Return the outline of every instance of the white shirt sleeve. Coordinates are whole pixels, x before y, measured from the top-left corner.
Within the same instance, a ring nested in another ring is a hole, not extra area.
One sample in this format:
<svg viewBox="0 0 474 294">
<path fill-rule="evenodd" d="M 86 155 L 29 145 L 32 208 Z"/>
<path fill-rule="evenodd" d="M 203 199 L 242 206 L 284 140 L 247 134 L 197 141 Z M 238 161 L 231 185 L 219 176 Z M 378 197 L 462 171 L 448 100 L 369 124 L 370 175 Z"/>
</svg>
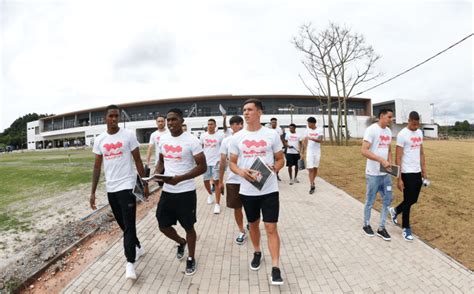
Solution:
<svg viewBox="0 0 474 294">
<path fill-rule="evenodd" d="M 405 139 L 404 132 L 402 131 L 398 134 L 397 138 L 396 145 L 402 147 L 404 147 L 405 143 Z"/>
<path fill-rule="evenodd" d="M 220 147 L 219 152 L 221 154 L 227 155 L 228 153 L 228 149 L 226 145 L 227 145 L 228 141 L 228 139 L 224 139 L 226 140 L 223 140 Z"/>
<path fill-rule="evenodd" d="M 149 145 L 153 145 L 154 143 L 154 131 L 150 136 Z"/>
<path fill-rule="evenodd" d="M 192 148 L 192 153 L 194 157 L 196 155 L 203 152 L 202 146 L 200 141 L 197 138 L 193 137 Z"/>
<path fill-rule="evenodd" d="M 102 153 L 100 149 L 101 141 L 96 139 L 93 146 L 93 153 L 94 153 L 98 155 L 102 155 Z"/>
<path fill-rule="evenodd" d="M 364 134 L 363 140 L 368 142 L 372 144 L 373 143 L 373 139 L 372 128 L 370 127 L 368 128 L 367 128 Z"/>
<path fill-rule="evenodd" d="M 229 153 L 233 154 L 238 156 L 239 155 L 239 151 L 240 151 L 238 147 L 238 143 L 235 137 L 233 137 L 233 138 L 229 144 Z"/>
<path fill-rule="evenodd" d="M 273 152 L 276 153 L 280 151 L 282 151 L 283 145 L 281 141 L 281 140 L 280 136 L 276 133 L 274 137 L 275 144 L 274 142 L 273 147 Z"/>
</svg>

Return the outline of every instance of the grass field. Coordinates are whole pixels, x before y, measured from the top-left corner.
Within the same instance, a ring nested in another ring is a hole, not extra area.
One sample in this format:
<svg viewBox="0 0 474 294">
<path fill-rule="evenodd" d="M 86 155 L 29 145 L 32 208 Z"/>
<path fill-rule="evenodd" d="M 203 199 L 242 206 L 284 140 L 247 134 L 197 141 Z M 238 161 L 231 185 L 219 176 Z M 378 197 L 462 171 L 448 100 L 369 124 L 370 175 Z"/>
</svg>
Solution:
<svg viewBox="0 0 474 294">
<path fill-rule="evenodd" d="M 427 174 L 432 183 L 429 187 L 423 188 L 418 201 L 411 209 L 411 224 L 414 234 L 458 260 L 472 270 L 474 266 L 474 226 L 472 220 L 474 204 L 473 192 L 474 176 L 474 141 L 425 141 L 424 146 L 427 165 Z M 365 165 L 366 159 L 360 155 L 360 142 L 348 147 L 323 145 L 319 176 L 342 189 L 362 202 L 365 202 Z M 395 189 L 393 205 L 398 205 L 402 199 L 402 194 L 399 190 Z M 375 208 L 380 210 L 381 204 L 379 196 Z M 371 225 L 376 225 L 379 221 L 374 219 Z M 391 150 L 395 150 L 393 145 Z"/>
</svg>

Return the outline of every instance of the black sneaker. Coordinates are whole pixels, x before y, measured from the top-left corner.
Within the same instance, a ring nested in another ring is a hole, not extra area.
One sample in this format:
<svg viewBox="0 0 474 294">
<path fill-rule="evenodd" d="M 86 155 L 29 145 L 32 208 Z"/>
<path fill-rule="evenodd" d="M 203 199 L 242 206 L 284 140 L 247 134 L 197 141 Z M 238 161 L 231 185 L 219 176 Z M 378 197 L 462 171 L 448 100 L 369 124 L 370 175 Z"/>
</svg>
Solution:
<svg viewBox="0 0 474 294">
<path fill-rule="evenodd" d="M 391 240 L 391 236 L 388 233 L 385 228 L 379 228 L 377 231 L 377 235 L 386 241 L 390 241 Z"/>
<path fill-rule="evenodd" d="M 248 232 L 249 230 L 250 232 L 250 226 L 248 222 L 246 226 Z"/>
<path fill-rule="evenodd" d="M 255 271 L 259 269 L 261 265 L 262 253 L 260 252 L 254 252 L 254 256 L 252 262 L 251 260 L 250 269 Z"/>
<path fill-rule="evenodd" d="M 311 186 L 309 192 L 309 194 L 314 194 L 315 190 L 315 186 Z"/>
<path fill-rule="evenodd" d="M 366 235 L 372 237 L 375 235 L 373 230 L 372 229 L 370 225 L 367 225 L 363 227 L 363 229 Z"/>
<path fill-rule="evenodd" d="M 271 278 L 271 284 L 274 285 L 283 285 L 284 283 L 282 278 L 281 275 L 280 269 L 277 267 L 272 267 Z"/>
<path fill-rule="evenodd" d="M 197 268 L 195 259 L 191 257 L 187 257 L 189 258 L 186 261 L 186 266 L 185 275 L 191 275 L 195 274 Z"/>
<path fill-rule="evenodd" d="M 176 257 L 178 260 L 182 260 L 183 259 L 186 246 L 187 243 L 185 241 L 183 244 L 179 244 L 177 247 L 177 252 Z"/>
</svg>

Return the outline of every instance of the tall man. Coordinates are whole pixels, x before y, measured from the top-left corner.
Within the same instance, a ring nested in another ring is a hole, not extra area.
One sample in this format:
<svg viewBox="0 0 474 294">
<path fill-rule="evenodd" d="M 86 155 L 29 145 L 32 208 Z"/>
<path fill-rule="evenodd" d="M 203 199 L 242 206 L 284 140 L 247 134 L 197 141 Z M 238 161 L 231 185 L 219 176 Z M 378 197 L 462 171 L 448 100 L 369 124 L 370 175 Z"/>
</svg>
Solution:
<svg viewBox="0 0 474 294">
<path fill-rule="evenodd" d="M 292 123 L 289 127 L 290 132 L 285 134 L 285 138 L 284 143 L 287 149 L 286 156 L 286 161 L 288 169 L 290 180 L 290 185 L 292 185 L 299 182 L 297 178 L 298 170 L 298 160 L 300 159 L 301 139 L 302 139 L 300 135 L 296 133 L 296 125 Z M 292 170 L 294 166 L 294 180 Z"/>
<path fill-rule="evenodd" d="M 202 134 L 200 139 L 204 152 L 206 159 L 207 166 L 207 170 L 204 176 L 204 184 L 206 189 L 208 193 L 208 204 L 213 204 L 213 199 L 210 180 L 212 178 L 216 187 L 218 186 L 219 176 L 219 171 L 218 164 L 220 157 L 219 151 L 221 143 L 225 136 L 221 133 L 216 132 L 216 121 L 212 118 L 208 120 L 208 129 L 206 133 Z M 221 193 L 220 189 L 215 189 L 216 203 L 215 202 L 214 213 L 216 214 L 220 214 L 220 203 Z"/>
<path fill-rule="evenodd" d="M 321 150 L 320 143 L 322 142 L 324 130 L 317 128 L 316 123 L 316 118 L 312 117 L 307 118 L 308 127 L 305 132 L 304 137 L 304 143 L 306 158 L 306 167 L 308 171 L 310 186 L 309 194 L 313 194 L 315 191 L 315 179 L 317 176 L 321 155 Z"/>
<path fill-rule="evenodd" d="M 175 108 L 168 111 L 167 116 L 167 123 L 170 134 L 166 134 L 162 136 L 159 146 L 160 152 L 158 164 L 155 170 L 159 173 L 163 172 L 173 178 L 164 180 L 163 190 L 157 208 L 156 215 L 160 230 L 164 235 L 178 243 L 176 258 L 180 261 L 184 256 L 184 251 L 187 244 L 188 247 L 188 255 L 185 272 L 186 275 L 193 275 L 196 270 L 195 252 L 196 238 L 196 233 L 194 227 L 194 223 L 196 223 L 196 189 L 194 178 L 202 174 L 206 171 L 206 160 L 200 143 L 198 139 L 187 132 L 183 132 L 182 126 L 183 122 L 183 112 L 179 109 Z M 186 239 L 182 238 L 172 226 L 177 224 L 177 220 L 186 232 Z"/>
<path fill-rule="evenodd" d="M 92 182 L 92 188 L 90 198 L 90 205 L 92 209 L 96 210 L 96 197 L 95 193 L 99 180 L 101 172 L 101 165 L 104 164 L 104 168 L 108 200 L 114 216 L 123 233 L 123 242 L 124 250 L 127 262 L 126 267 L 126 278 L 136 279 L 136 274 L 134 264 L 139 257 L 144 254 L 144 250 L 141 246 L 136 234 L 136 199 L 132 192 L 137 176 L 133 166 L 133 160 L 140 177 L 144 177 L 144 170 L 142 161 L 140 157 L 139 144 L 134 133 L 128 130 L 119 128 L 118 126 L 120 114 L 119 108 L 115 105 L 110 105 L 105 110 L 107 130 L 96 138 L 93 148 L 95 155 L 95 161 Z"/>
<path fill-rule="evenodd" d="M 259 226 L 261 213 L 262 214 L 268 241 L 268 245 L 272 261 L 271 284 L 278 285 L 284 284 L 279 267 L 280 247 L 280 240 L 277 227 L 279 212 L 279 196 L 278 183 L 276 177 L 270 176 L 264 186 L 259 190 L 249 182 L 257 180 L 254 172 L 250 169 L 255 160 L 259 157 L 276 173 L 283 167 L 284 162 L 281 139 L 277 133 L 267 128 L 262 127 L 261 122 L 261 117 L 263 113 L 263 106 L 260 100 L 254 99 L 247 99 L 243 105 L 243 110 L 244 118 L 247 124 L 246 129 L 241 131 L 233 137 L 230 149 L 230 170 L 242 178 L 239 192 L 245 211 L 247 219 L 250 224 L 250 237 L 255 251 L 253 259 L 250 265 L 251 270 L 258 270 L 261 265 L 262 254 L 260 246 L 260 233 Z"/>
<path fill-rule="evenodd" d="M 402 235 L 406 241 L 412 241 L 413 239 L 410 223 L 410 207 L 417 202 L 423 181 L 422 179 L 427 177 L 425 159 L 423 148 L 423 132 L 419 129 L 420 123 L 420 119 L 419 115 L 415 110 L 409 113 L 408 125 L 398 133 L 397 139 L 396 156 L 396 164 L 401 166 L 401 176 L 398 180 L 397 186 L 403 193 L 403 201 L 395 208 L 391 207 L 389 210 L 391 215 L 392 222 L 397 225 L 397 215 L 402 213 L 402 225 L 403 231 Z"/>
<path fill-rule="evenodd" d="M 374 233 L 370 225 L 371 210 L 378 191 L 383 199 L 380 223 L 377 231 L 377 235 L 387 241 L 392 239 L 386 230 L 385 225 L 388 208 L 392 200 L 392 188 L 391 175 L 380 171 L 380 165 L 388 169 L 390 168 L 392 160 L 391 151 L 391 145 L 392 133 L 389 127 L 391 123 L 393 115 L 393 111 L 389 109 L 381 109 L 378 116 L 380 121 L 373 124 L 366 129 L 363 140 L 361 151 L 362 155 L 367 158 L 366 169 L 366 186 L 367 186 L 365 207 L 364 208 L 364 222 L 363 229 L 366 235 L 373 237 Z"/>
<path fill-rule="evenodd" d="M 226 201 L 227 207 L 234 209 L 234 217 L 239 230 L 239 233 L 235 241 L 238 245 L 242 245 L 246 239 L 246 233 L 243 224 L 242 202 L 239 195 L 240 183 L 240 177 L 232 172 L 229 167 L 227 168 L 226 195 Z M 219 178 L 219 189 L 220 191 L 224 184 L 224 175 L 227 164 L 227 160 L 229 155 L 229 149 L 232 138 L 233 140 L 233 135 L 224 138 L 222 142 L 220 149 Z M 230 127 L 234 135 L 238 133 L 243 127 L 243 119 L 239 116 L 233 116 L 230 120 Z"/>
<path fill-rule="evenodd" d="M 283 146 L 284 144 L 283 140 L 284 142 L 283 134 L 284 136 L 283 129 L 280 127 L 278 127 L 277 118 L 274 117 L 270 119 L 271 124 L 270 127 L 270 128 L 277 132 L 279 136 L 281 139 Z M 277 174 L 277 180 L 280 181 L 281 181 L 280 176 L 279 178 L 279 174 L 277 171 L 276 176 Z"/>
</svg>

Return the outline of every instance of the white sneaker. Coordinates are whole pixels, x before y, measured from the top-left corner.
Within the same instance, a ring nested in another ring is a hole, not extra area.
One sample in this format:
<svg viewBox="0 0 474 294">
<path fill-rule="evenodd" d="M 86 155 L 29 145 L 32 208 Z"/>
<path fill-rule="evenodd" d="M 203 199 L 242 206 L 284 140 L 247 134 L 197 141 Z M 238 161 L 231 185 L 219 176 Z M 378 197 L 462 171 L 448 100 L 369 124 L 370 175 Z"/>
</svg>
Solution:
<svg viewBox="0 0 474 294">
<path fill-rule="evenodd" d="M 294 184 L 294 180 L 292 179 L 291 179 L 289 184 L 292 185 Z"/>
<path fill-rule="evenodd" d="M 135 280 L 137 278 L 135 270 L 134 265 L 133 263 L 127 262 L 126 269 L 126 277 L 127 279 L 131 279 Z"/>
<path fill-rule="evenodd" d="M 144 251 L 143 244 L 141 248 L 136 247 L 136 256 L 135 261 L 138 261 L 139 258 L 145 254 L 145 249 Z"/>
<path fill-rule="evenodd" d="M 295 183 L 300 183 L 300 182 L 296 177 L 294 180 Z"/>
<path fill-rule="evenodd" d="M 213 202 L 213 195 L 212 194 L 208 196 L 207 201 L 208 204 L 212 204 Z"/>
<path fill-rule="evenodd" d="M 220 205 L 219 204 L 215 204 L 214 210 L 214 214 L 219 214 L 221 210 L 220 207 Z"/>
</svg>

